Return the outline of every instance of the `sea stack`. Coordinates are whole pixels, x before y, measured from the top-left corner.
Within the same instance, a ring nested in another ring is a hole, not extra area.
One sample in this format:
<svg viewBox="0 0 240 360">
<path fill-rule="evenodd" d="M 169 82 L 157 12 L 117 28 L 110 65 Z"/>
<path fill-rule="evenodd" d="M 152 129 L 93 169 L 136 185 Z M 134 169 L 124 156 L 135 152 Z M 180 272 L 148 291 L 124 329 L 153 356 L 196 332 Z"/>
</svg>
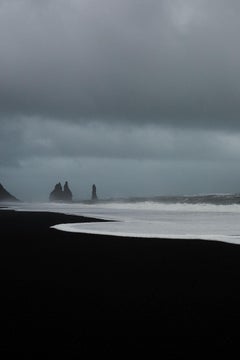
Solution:
<svg viewBox="0 0 240 360">
<path fill-rule="evenodd" d="M 14 202 L 18 202 L 19 200 L 9 193 L 2 185 L 1 183 L 0 186 L 0 201 L 10 202 L 8 201 Z"/>
<path fill-rule="evenodd" d="M 62 186 L 60 182 L 57 184 L 55 186 L 54 190 L 50 193 L 49 200 L 53 202 L 72 202 L 72 193 L 70 189 L 69 188 L 68 183 L 66 180 L 64 187 L 63 189 Z"/>
<path fill-rule="evenodd" d="M 53 191 L 50 193 L 49 200 L 54 202 L 55 201 L 62 201 L 63 199 L 63 195 L 62 186 L 60 182 L 56 184 Z"/>
<path fill-rule="evenodd" d="M 96 186 L 94 183 L 92 186 L 92 195 L 91 200 L 93 201 L 97 201 L 98 199 L 96 190 Z"/>
<path fill-rule="evenodd" d="M 64 186 L 63 195 L 63 200 L 68 202 L 72 202 L 72 193 L 68 186 L 68 182 L 66 181 Z"/>
</svg>

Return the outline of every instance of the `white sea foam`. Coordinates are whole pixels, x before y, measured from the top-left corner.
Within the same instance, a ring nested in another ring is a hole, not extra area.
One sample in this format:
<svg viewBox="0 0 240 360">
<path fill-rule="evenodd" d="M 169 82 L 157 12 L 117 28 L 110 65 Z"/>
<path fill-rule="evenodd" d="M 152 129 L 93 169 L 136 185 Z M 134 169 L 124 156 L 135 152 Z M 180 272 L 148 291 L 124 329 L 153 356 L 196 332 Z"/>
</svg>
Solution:
<svg viewBox="0 0 240 360">
<path fill-rule="evenodd" d="M 34 204 L 20 203 L 11 205 L 15 210 L 34 211 L 46 211 L 91 217 L 99 219 L 114 220 L 109 222 L 105 222 L 66 224 L 60 224 L 53 227 L 59 230 L 83 233 L 138 237 L 155 238 L 201 239 L 208 240 L 217 240 L 236 244 L 240 244 L 240 204 L 225 205 L 203 204 L 184 204 L 180 203 L 172 204 L 167 204 L 147 201 L 149 202 L 127 203 L 128 202 L 120 203 L 115 202 L 111 203 L 85 204 L 70 204 L 48 203 Z"/>
</svg>

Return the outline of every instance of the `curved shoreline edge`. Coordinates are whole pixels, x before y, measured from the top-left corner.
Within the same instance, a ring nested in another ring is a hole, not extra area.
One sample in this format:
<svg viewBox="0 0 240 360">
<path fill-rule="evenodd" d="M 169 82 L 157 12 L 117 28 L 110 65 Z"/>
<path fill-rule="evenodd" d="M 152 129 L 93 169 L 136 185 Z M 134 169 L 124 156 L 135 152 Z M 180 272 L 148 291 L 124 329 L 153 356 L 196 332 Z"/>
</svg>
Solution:
<svg viewBox="0 0 240 360">
<path fill-rule="evenodd" d="M 56 230 L 61 231 L 78 234 L 98 235 L 103 236 L 110 236 L 123 238 L 144 239 L 172 240 L 176 240 L 197 241 L 195 240 L 203 241 L 220 242 L 228 244 L 236 245 L 240 245 L 239 241 L 236 241 L 235 236 L 228 236 L 228 237 L 220 235 L 209 235 L 198 237 L 191 235 L 177 235 L 155 234 L 145 234 L 147 233 L 139 234 L 123 232 L 110 231 L 112 230 L 91 229 L 91 225 L 95 224 L 94 220 L 88 228 L 84 228 L 84 224 L 88 224 L 88 222 L 74 223 L 67 223 L 54 225 L 49 227 Z M 110 223 L 112 221 L 106 221 Z"/>
<path fill-rule="evenodd" d="M 53 223 L 55 224 L 50 224 L 49 228 L 70 233 L 80 234 L 84 234 L 96 236 L 104 236 L 124 238 L 141 239 L 145 239 L 152 240 L 150 239 L 164 240 L 164 241 L 168 240 L 189 241 L 189 240 L 196 241 L 207 241 L 224 243 L 234 245 L 240 245 L 239 241 L 237 240 L 235 236 L 209 235 L 204 235 L 200 237 L 197 237 L 190 234 L 182 235 L 150 234 L 138 234 L 123 232 L 117 232 L 106 230 L 98 229 L 100 230 L 94 230 L 89 228 L 85 229 L 84 228 L 76 229 L 79 224 L 81 228 L 85 224 L 91 224 L 90 227 L 96 225 L 100 223 L 117 223 L 124 224 L 124 221 L 113 220 L 79 215 L 75 215 L 66 212 L 48 211 L 17 209 L 5 206 L 6 207 L 0 207 L 0 211 L 13 211 L 17 213 L 25 213 L 43 215 L 51 214 L 56 217 L 62 218 L 63 216 L 67 217 L 68 221 Z"/>
</svg>

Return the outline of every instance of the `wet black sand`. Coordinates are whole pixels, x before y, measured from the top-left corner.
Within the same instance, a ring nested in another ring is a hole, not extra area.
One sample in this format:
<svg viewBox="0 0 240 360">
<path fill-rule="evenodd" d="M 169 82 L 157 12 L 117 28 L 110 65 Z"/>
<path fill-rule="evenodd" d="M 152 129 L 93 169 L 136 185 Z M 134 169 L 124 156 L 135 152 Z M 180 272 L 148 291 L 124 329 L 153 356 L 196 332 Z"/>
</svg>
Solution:
<svg viewBox="0 0 240 360">
<path fill-rule="evenodd" d="M 14 353 L 34 358 L 48 355 L 65 354 L 66 358 L 79 358 L 84 354 L 95 352 L 99 354 L 149 354 L 154 349 L 158 354 L 167 353 L 163 358 L 177 358 L 194 346 L 193 358 L 209 344 L 214 354 L 228 352 L 239 335 L 240 321 L 240 246 L 220 242 L 122 238 L 106 236 L 75 234 L 49 229 L 51 225 L 67 222 L 77 222 L 89 220 L 80 217 L 49 213 L 17 212 L 0 210 L 1 235 L 0 248 L 1 274 L 1 324 L 0 353 L 6 358 Z"/>
</svg>

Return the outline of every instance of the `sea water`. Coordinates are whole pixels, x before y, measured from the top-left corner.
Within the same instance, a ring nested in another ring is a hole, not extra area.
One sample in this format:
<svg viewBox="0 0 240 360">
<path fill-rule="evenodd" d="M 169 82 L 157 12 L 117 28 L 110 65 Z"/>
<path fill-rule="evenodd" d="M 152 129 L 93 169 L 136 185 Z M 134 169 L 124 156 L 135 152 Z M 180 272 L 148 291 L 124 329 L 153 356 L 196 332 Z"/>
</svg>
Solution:
<svg viewBox="0 0 240 360">
<path fill-rule="evenodd" d="M 32 211 L 48 211 L 60 213 L 84 216 L 100 219 L 111 220 L 107 222 L 79 223 L 59 224 L 52 227 L 56 229 L 71 232 L 124 236 L 133 237 L 156 238 L 197 239 L 222 241 L 236 244 L 240 244 L 240 199 L 238 195 L 206 195 L 208 196 L 178 197 L 160 197 L 148 199 L 123 199 L 116 201 L 111 200 L 94 203 L 86 203 L 88 202 L 66 204 L 60 203 L 20 203 L 11 205 L 15 210 Z"/>
</svg>

